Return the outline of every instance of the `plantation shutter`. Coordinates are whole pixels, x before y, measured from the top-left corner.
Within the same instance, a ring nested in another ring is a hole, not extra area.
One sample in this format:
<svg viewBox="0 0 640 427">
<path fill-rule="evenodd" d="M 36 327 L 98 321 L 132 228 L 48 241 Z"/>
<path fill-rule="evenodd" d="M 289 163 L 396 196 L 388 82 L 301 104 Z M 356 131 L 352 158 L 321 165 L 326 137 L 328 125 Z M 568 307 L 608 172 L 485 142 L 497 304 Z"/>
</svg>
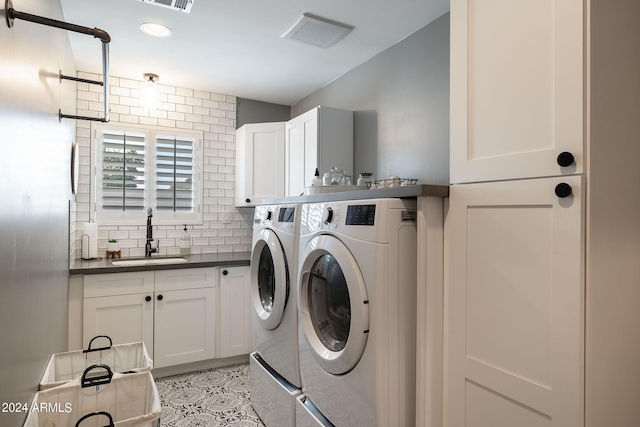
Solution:
<svg viewBox="0 0 640 427">
<path fill-rule="evenodd" d="M 144 209 L 145 203 L 145 134 L 104 130 L 102 134 L 102 209 L 106 211 L 139 211 Z"/>
<path fill-rule="evenodd" d="M 194 212 L 194 142 L 193 138 L 158 136 L 156 140 L 156 186 L 157 207 L 158 211 L 187 212 Z"/>
</svg>

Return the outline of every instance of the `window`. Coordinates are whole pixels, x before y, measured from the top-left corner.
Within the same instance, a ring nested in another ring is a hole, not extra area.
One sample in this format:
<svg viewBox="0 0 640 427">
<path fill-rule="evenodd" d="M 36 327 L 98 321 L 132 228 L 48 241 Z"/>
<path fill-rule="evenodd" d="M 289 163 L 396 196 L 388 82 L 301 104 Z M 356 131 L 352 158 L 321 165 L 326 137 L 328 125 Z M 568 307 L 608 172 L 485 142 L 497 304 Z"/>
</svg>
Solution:
<svg viewBox="0 0 640 427">
<path fill-rule="evenodd" d="M 201 223 L 201 176 L 202 154 L 201 136 L 196 132 L 185 132 L 172 129 L 143 127 L 108 123 L 94 125 L 95 139 L 94 161 L 95 171 L 92 185 L 95 196 L 95 215 L 96 221 L 115 224 L 138 224 L 146 219 L 147 208 L 152 207 L 154 211 L 154 224 Z"/>
</svg>

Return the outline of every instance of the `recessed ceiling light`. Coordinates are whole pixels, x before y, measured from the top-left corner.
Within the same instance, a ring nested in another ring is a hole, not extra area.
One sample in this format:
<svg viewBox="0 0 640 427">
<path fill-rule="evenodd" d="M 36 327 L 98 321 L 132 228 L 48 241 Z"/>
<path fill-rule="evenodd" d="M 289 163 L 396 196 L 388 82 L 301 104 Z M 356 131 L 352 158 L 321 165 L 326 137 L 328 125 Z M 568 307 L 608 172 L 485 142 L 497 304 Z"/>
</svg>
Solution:
<svg viewBox="0 0 640 427">
<path fill-rule="evenodd" d="M 155 37 L 169 37 L 172 33 L 171 29 L 161 24 L 148 22 L 144 23 L 140 26 L 141 31 L 148 35 Z"/>
</svg>

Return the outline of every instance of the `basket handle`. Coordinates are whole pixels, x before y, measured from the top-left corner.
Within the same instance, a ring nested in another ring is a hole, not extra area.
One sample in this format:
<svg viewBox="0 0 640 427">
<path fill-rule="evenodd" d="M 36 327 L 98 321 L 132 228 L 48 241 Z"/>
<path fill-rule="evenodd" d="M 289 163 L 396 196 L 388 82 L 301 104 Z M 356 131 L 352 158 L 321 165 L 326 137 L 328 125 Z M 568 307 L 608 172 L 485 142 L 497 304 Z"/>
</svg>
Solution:
<svg viewBox="0 0 640 427">
<path fill-rule="evenodd" d="M 81 387 L 84 388 L 106 384 L 110 383 L 113 376 L 113 372 L 111 370 L 109 366 L 102 364 L 97 364 L 89 367 L 84 371 L 81 380 Z M 103 369 L 107 371 L 107 373 L 103 375 L 98 375 L 87 378 L 87 374 L 93 369 Z"/>
<path fill-rule="evenodd" d="M 97 412 L 90 413 L 85 415 L 76 422 L 75 427 L 77 427 L 86 419 L 95 416 L 103 415 L 109 418 L 109 423 L 106 427 L 114 427 L 113 419 L 111 415 L 107 412 L 103 411 L 99 411 Z"/>
<path fill-rule="evenodd" d="M 113 346 L 112 341 L 110 337 L 106 335 L 98 335 L 91 339 L 89 343 L 87 350 L 83 350 L 83 353 L 87 353 L 92 352 L 106 350 L 110 349 Z M 92 349 L 91 346 L 94 340 L 98 339 L 99 338 L 105 338 L 109 340 L 109 345 L 108 347 L 104 347 L 96 348 Z"/>
</svg>

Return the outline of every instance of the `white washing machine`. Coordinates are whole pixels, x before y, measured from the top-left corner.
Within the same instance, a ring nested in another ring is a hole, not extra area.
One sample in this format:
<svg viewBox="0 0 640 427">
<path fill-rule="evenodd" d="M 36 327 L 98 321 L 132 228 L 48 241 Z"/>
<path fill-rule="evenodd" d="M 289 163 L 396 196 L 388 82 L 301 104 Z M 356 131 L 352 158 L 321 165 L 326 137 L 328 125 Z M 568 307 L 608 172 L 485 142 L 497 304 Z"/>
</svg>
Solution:
<svg viewBox="0 0 640 427">
<path fill-rule="evenodd" d="M 250 401 L 256 412 L 268 427 L 295 426 L 295 399 L 300 393 L 301 382 L 298 353 L 297 312 L 297 267 L 301 206 L 296 204 L 256 206 L 254 216 L 254 228 L 251 261 L 251 297 L 254 337 L 257 351 L 250 356 Z"/>
<path fill-rule="evenodd" d="M 303 205 L 300 230 L 298 300 L 300 364 L 303 393 L 324 416 L 337 427 L 350 426 L 378 426 L 415 427 L 416 305 L 416 203 L 414 199 L 373 199 L 367 200 L 321 203 Z"/>
</svg>

